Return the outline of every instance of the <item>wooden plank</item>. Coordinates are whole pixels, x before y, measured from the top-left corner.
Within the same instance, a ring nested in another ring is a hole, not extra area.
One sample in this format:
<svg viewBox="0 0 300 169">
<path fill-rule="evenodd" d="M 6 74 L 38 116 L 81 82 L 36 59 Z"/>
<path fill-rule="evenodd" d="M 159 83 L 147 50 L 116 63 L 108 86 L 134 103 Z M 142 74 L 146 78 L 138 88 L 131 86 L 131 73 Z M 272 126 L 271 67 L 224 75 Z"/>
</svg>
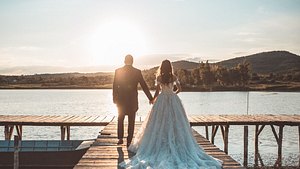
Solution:
<svg viewBox="0 0 300 169">
<path fill-rule="evenodd" d="M 105 120 L 103 119 L 107 116 L 98 116 L 96 117 L 98 118 L 94 119 L 93 123 L 97 122 L 101 122 L 103 120 Z"/>
<path fill-rule="evenodd" d="M 50 123 L 58 121 L 58 119 L 61 119 L 63 117 L 59 115 L 50 115 L 52 116 L 48 116 L 46 117 L 41 119 L 41 120 L 38 119 L 37 118 L 38 122 Z"/>
<path fill-rule="evenodd" d="M 65 116 L 64 118 L 60 119 L 62 123 L 63 122 L 69 122 L 67 121 L 73 119 L 77 117 L 76 115 L 71 115 L 73 116 Z"/>
<path fill-rule="evenodd" d="M 89 149 L 75 167 L 76 168 L 117 168 L 119 163 L 129 158 L 133 154 L 129 154 L 125 143 L 122 145 L 117 145 L 117 136 L 112 137 L 110 136 L 117 133 L 117 122 L 111 122 L 102 130 L 110 135 L 100 135 L 98 138 Z M 192 128 L 192 131 L 196 139 L 198 144 L 207 152 L 207 154 L 211 155 L 216 158 L 218 158 L 224 162 L 224 168 L 243 168 L 241 165 L 214 145 L 212 144 L 206 139 L 194 130 Z M 136 133 L 141 125 L 141 123 L 136 123 L 135 129 Z"/>
<path fill-rule="evenodd" d="M 115 116 L 106 116 L 105 120 L 104 118 L 102 122 L 110 122 L 114 120 Z"/>
<path fill-rule="evenodd" d="M 65 123 L 72 124 L 80 123 L 84 121 L 83 118 L 84 120 L 85 116 L 79 115 L 75 116 L 74 118 L 70 119 L 69 119 L 66 121 L 64 121 Z"/>
</svg>

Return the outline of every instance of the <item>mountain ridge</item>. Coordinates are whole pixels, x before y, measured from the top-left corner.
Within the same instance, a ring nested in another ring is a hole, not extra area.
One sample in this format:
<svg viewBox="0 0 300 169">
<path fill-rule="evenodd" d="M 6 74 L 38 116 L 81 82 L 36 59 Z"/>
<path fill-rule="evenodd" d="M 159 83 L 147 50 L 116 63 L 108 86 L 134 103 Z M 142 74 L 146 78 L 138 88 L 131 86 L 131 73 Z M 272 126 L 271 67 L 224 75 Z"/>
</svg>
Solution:
<svg viewBox="0 0 300 169">
<path fill-rule="evenodd" d="M 300 72 L 300 56 L 289 52 L 287 51 L 271 51 L 267 52 L 263 52 L 245 56 L 238 57 L 222 61 L 215 63 L 214 64 L 222 66 L 229 68 L 234 67 L 240 63 L 246 62 L 250 62 L 252 72 L 255 73 L 265 74 L 272 73 L 283 73 Z M 182 60 L 178 61 L 173 62 L 173 65 L 174 69 L 189 69 L 187 70 L 193 69 L 199 67 L 199 63 Z"/>
<path fill-rule="evenodd" d="M 268 52 L 263 52 L 250 55 L 246 56 L 239 57 L 222 61 L 221 61 L 216 64 L 226 67 L 231 67 L 235 66 L 240 63 L 247 62 L 249 62 L 253 73 L 267 74 L 268 73 L 284 73 L 299 72 L 300 70 L 300 56 L 289 52 L 287 51 L 270 51 Z"/>
<path fill-rule="evenodd" d="M 252 73 L 266 74 L 273 73 L 285 73 L 300 72 L 300 56 L 287 51 L 269 51 L 267 52 L 262 52 L 250 55 L 233 58 L 214 63 L 212 64 L 223 66 L 228 68 L 235 67 L 236 65 L 245 61 L 250 63 Z M 28 72 L 23 74 L 33 75 L 36 74 L 42 75 L 40 74 L 75 74 L 77 73 L 89 75 L 100 73 L 105 73 L 109 74 L 114 72 L 112 71 L 103 70 L 99 71 L 96 67 L 89 67 L 90 71 L 86 72 L 82 68 L 74 69 L 76 68 L 71 69 L 60 67 L 50 66 L 46 67 L 38 66 L 28 66 L 30 67 L 20 66 L 22 67 L 8 68 L 7 70 L 3 69 L 0 69 L 0 75 L 7 75 L 9 71 L 15 72 L 14 71 L 18 74 L 23 71 Z M 180 60 L 172 62 L 174 69 L 182 69 L 191 70 L 199 67 L 199 63 L 191 61 L 183 60 Z M 146 70 L 158 70 L 158 65 L 149 69 L 143 69 Z M 38 68 L 42 68 L 46 71 L 39 73 L 34 72 L 40 69 Z M 12 75 L 16 73 L 10 73 Z"/>
</svg>

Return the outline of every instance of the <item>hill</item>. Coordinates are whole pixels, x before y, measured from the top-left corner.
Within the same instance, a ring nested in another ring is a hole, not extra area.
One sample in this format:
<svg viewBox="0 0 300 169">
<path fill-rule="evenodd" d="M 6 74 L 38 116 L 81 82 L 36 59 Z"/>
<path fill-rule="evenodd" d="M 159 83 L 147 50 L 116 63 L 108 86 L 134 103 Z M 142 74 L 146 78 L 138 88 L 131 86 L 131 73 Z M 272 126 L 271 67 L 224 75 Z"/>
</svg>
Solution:
<svg viewBox="0 0 300 169">
<path fill-rule="evenodd" d="M 273 73 L 283 73 L 296 72 L 300 72 L 300 56 L 294 54 L 287 51 L 271 51 L 269 52 L 264 52 L 251 55 L 247 56 L 239 57 L 219 62 L 216 64 L 221 65 L 227 67 L 233 67 L 237 65 L 239 63 L 241 63 L 245 61 L 249 62 L 251 65 L 252 72 L 264 74 Z"/>
<path fill-rule="evenodd" d="M 185 70 L 193 69 L 199 67 L 199 63 L 198 63 L 187 61 L 181 60 L 183 61 L 178 61 L 172 62 L 172 64 L 175 70 L 176 69 L 187 69 Z"/>
</svg>

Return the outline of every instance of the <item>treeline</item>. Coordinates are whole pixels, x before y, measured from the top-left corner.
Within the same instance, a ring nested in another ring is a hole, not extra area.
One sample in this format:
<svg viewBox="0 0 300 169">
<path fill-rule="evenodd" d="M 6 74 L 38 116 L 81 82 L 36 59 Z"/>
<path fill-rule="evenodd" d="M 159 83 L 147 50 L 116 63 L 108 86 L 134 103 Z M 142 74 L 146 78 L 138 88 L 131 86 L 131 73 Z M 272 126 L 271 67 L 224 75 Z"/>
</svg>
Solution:
<svg viewBox="0 0 300 169">
<path fill-rule="evenodd" d="M 175 69 L 174 73 L 178 78 L 183 88 L 197 88 L 210 89 L 217 86 L 221 86 L 226 87 L 224 86 L 237 87 L 245 87 L 249 83 L 251 71 L 250 73 L 250 63 L 243 63 L 239 64 L 235 67 L 230 68 L 226 68 L 219 65 L 213 64 L 206 62 L 207 63 L 199 62 L 199 67 L 191 70 L 181 69 Z M 156 70 L 152 69 L 144 72 L 144 76 L 147 82 L 151 88 L 155 88 L 155 76 Z"/>
<path fill-rule="evenodd" d="M 268 88 L 272 90 L 278 88 L 288 90 L 300 90 L 300 72 L 280 73 L 258 74 L 251 71 L 251 66 L 248 62 L 241 63 L 233 67 L 228 68 L 217 64 L 205 62 L 207 63 L 200 62 L 198 68 L 190 69 L 179 69 L 175 68 L 174 74 L 178 77 L 184 91 L 185 90 L 207 91 L 214 90 L 268 90 Z M 113 73 L 103 73 L 73 73 L 51 74 L 38 74 L 32 75 L 10 76 L 0 76 L 0 88 L 100 88 L 112 88 L 113 78 Z M 142 71 L 145 80 L 151 89 L 155 89 L 155 81 L 157 68 L 158 67 Z"/>
<path fill-rule="evenodd" d="M 289 73 L 271 73 L 263 75 L 255 73 L 252 73 L 251 80 L 253 83 L 266 84 L 272 84 L 280 82 L 300 82 L 300 72 L 293 72 Z"/>
<path fill-rule="evenodd" d="M 35 86 L 39 86 L 47 88 L 48 87 L 68 87 L 73 88 L 71 87 L 94 88 L 98 88 L 97 87 L 101 88 L 108 85 L 112 84 L 113 78 L 113 77 L 112 73 L 105 73 L 98 75 L 94 75 L 75 73 L 67 73 L 63 74 L 40 74 L 32 75 L 10 76 L 0 76 L 0 85 L 2 86 L 21 85 L 25 85 L 30 88 L 30 85 Z"/>
</svg>

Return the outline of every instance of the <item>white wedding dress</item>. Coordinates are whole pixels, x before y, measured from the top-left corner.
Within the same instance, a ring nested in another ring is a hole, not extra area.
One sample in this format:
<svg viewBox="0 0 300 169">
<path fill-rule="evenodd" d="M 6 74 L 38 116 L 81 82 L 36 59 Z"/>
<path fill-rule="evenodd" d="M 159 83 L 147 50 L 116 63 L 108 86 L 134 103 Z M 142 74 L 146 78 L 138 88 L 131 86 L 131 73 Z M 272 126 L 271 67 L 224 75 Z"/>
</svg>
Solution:
<svg viewBox="0 0 300 169">
<path fill-rule="evenodd" d="M 173 84 L 179 83 L 177 79 L 174 83 L 170 83 L 167 85 L 163 85 L 159 83 L 156 85 L 161 85 L 161 92 L 158 96 L 151 110 L 134 139 L 128 150 L 137 154 L 127 161 L 119 164 L 122 167 L 136 169 L 217 169 L 222 168 L 222 162 L 206 154 L 204 150 L 198 145 L 192 133 L 188 119 L 180 99 L 173 91 Z"/>
</svg>

